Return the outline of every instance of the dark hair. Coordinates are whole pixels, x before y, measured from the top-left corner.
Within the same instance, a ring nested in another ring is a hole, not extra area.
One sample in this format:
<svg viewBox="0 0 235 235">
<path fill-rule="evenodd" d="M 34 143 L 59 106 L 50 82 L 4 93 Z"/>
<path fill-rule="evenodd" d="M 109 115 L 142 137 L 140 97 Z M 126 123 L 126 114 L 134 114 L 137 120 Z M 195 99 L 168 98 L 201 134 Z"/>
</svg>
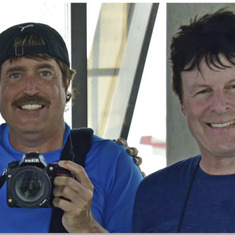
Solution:
<svg viewBox="0 0 235 235">
<path fill-rule="evenodd" d="M 184 25 L 179 28 L 181 30 L 172 38 L 171 51 L 171 58 L 173 73 L 173 89 L 178 96 L 182 104 L 183 100 L 183 93 L 181 77 L 181 71 L 190 71 L 196 67 L 200 70 L 200 63 L 204 57 L 209 69 L 211 64 L 212 65 L 218 68 L 223 68 L 227 67 L 220 61 L 219 54 L 223 54 L 232 64 L 235 64 L 235 16 L 233 12 L 222 9 L 212 14 L 207 14 L 197 20 L 197 16 L 192 20 L 191 20 L 189 25 Z"/>
<path fill-rule="evenodd" d="M 71 82 L 76 73 L 75 70 L 70 69 L 68 65 L 56 58 L 45 53 L 37 53 L 39 54 L 28 55 L 24 55 L 24 57 L 32 58 L 37 59 L 49 60 L 54 59 L 58 64 L 60 68 L 62 73 L 64 87 L 67 83 L 69 85 Z M 16 38 L 13 43 L 15 47 L 20 46 L 32 46 L 45 45 L 45 43 L 43 39 L 38 35 L 34 33 L 30 33 L 28 34 L 22 35 Z M 66 104 L 71 99 L 72 95 L 72 93 L 68 91 L 67 90 L 66 100 Z M 19 56 L 15 57 L 10 58 L 10 60 L 14 60 L 20 58 Z"/>
</svg>

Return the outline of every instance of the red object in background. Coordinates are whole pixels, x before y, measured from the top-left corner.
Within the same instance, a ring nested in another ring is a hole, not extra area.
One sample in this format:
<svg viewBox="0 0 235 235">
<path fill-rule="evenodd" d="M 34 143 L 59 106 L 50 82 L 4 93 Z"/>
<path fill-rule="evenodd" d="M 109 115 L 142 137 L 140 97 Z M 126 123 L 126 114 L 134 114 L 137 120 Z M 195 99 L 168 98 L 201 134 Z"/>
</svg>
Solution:
<svg viewBox="0 0 235 235">
<path fill-rule="evenodd" d="M 164 142 L 154 140 L 155 139 L 151 136 L 143 136 L 142 138 L 141 136 L 140 144 L 149 145 L 153 147 L 160 148 L 166 148 L 166 143 Z"/>
</svg>

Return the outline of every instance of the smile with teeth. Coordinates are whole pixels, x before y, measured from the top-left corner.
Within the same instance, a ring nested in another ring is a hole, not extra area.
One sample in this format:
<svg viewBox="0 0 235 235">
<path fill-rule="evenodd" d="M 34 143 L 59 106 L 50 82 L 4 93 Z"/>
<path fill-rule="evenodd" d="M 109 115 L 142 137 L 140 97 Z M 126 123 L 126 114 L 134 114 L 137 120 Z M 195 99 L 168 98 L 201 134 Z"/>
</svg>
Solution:
<svg viewBox="0 0 235 235">
<path fill-rule="evenodd" d="M 209 125 L 214 128 L 223 128 L 227 127 L 231 125 L 234 125 L 235 124 L 235 120 L 231 120 L 233 121 L 229 121 L 224 123 L 210 123 Z"/>
<path fill-rule="evenodd" d="M 44 106 L 37 104 L 27 104 L 20 106 L 21 109 L 26 110 L 37 110 L 42 108 Z"/>
</svg>

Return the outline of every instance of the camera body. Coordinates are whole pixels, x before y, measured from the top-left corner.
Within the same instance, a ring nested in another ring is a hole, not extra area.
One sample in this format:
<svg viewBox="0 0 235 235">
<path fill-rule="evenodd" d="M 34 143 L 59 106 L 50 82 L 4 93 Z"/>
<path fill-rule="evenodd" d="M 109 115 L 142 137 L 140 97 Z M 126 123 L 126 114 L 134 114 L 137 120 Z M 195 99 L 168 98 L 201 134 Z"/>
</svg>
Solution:
<svg viewBox="0 0 235 235">
<path fill-rule="evenodd" d="M 46 208 L 53 207 L 53 181 L 56 176 L 64 176 L 73 177 L 73 174 L 69 171 L 61 167 L 57 164 L 47 164 L 43 155 L 35 152 L 31 152 L 23 155 L 21 162 L 15 161 L 9 163 L 7 171 L 7 202 L 8 206 L 12 207 L 31 208 Z"/>
</svg>

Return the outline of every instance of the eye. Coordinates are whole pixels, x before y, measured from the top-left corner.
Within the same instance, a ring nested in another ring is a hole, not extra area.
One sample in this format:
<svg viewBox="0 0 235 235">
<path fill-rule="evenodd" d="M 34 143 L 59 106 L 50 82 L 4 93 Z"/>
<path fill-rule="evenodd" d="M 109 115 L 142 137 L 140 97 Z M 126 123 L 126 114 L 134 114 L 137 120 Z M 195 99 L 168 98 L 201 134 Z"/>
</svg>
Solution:
<svg viewBox="0 0 235 235">
<path fill-rule="evenodd" d="M 229 85 L 224 89 L 226 90 L 232 94 L 235 94 L 235 84 L 231 84 Z"/>
<path fill-rule="evenodd" d="M 204 89 L 203 89 L 197 92 L 196 95 L 198 95 L 205 94 L 209 92 L 209 90 L 210 89 L 206 88 Z"/>
<path fill-rule="evenodd" d="M 46 79 L 50 79 L 52 76 L 52 72 L 51 72 L 47 70 L 42 70 L 44 71 L 40 71 L 39 74 L 41 78 Z"/>
<path fill-rule="evenodd" d="M 51 75 L 51 73 L 47 71 L 44 71 L 40 72 L 41 76 L 46 76 L 44 77 L 49 76 Z"/>
<path fill-rule="evenodd" d="M 235 84 L 233 84 L 229 87 L 232 89 L 235 89 Z"/>
<path fill-rule="evenodd" d="M 12 73 L 11 75 L 10 73 L 10 78 L 13 79 L 17 79 L 21 77 L 22 76 L 18 73 Z"/>
</svg>

